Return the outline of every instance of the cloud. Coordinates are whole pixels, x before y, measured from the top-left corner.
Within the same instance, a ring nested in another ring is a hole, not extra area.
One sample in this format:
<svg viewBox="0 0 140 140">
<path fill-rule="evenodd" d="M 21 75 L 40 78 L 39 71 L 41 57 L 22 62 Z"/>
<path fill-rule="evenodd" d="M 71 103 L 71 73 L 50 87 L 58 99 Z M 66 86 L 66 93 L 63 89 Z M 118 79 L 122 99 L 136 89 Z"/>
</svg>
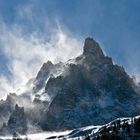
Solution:
<svg viewBox="0 0 140 140">
<path fill-rule="evenodd" d="M 42 36 L 37 32 L 32 33 L 27 35 L 28 34 L 24 34 L 21 27 L 16 25 L 10 26 L 10 28 L 5 24 L 1 21 L 1 27 L 2 27 L 0 31 L 1 36 L 0 37 L 0 42 L 2 46 L 2 50 L 8 60 L 7 63 L 9 72 L 10 71 L 11 75 L 10 79 L 5 75 L 1 75 L 0 78 L 1 83 L 0 86 L 0 97 L 5 97 L 6 94 L 10 92 L 16 92 L 16 90 L 26 84 L 26 83 L 30 78 L 35 77 L 40 68 L 43 63 L 49 60 L 50 60 L 54 63 L 61 61 L 65 62 L 66 61 L 70 58 L 76 56 L 81 53 L 82 49 L 81 39 L 78 37 L 70 33 L 66 28 L 62 28 L 59 22 L 55 23 L 58 25 L 54 28 L 51 27 L 51 32 L 47 32 Z"/>
</svg>

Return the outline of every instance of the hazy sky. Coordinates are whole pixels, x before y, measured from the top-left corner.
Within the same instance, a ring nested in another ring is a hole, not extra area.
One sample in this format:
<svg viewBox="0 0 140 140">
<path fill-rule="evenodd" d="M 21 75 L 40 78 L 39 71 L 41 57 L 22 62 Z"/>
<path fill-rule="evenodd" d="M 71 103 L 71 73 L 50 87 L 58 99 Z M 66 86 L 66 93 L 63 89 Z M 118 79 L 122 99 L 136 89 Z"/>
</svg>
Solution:
<svg viewBox="0 0 140 140">
<path fill-rule="evenodd" d="M 95 38 L 100 44 L 107 55 L 113 57 L 114 62 L 124 66 L 124 67 L 129 74 L 135 74 L 139 80 L 140 78 L 140 5 L 140 0 L 0 0 L 0 81 L 1 79 L 0 89 L 1 95 L 15 88 L 16 84 L 20 85 L 24 84 L 27 79 L 33 76 L 37 71 L 43 62 L 50 59 L 54 62 L 67 60 L 67 59 L 80 53 L 82 49 L 82 43 L 84 42 L 84 38 L 89 36 Z M 8 91 L 3 87 L 7 87 Z"/>
</svg>

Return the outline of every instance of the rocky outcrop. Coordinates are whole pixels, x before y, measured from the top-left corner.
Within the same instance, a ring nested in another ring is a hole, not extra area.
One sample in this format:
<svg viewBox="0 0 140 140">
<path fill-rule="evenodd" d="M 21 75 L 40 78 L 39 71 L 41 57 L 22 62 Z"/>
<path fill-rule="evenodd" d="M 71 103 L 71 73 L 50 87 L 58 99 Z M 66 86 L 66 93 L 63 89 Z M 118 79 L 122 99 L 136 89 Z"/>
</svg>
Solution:
<svg viewBox="0 0 140 140">
<path fill-rule="evenodd" d="M 14 109 L 15 104 L 15 100 L 19 97 L 14 93 L 10 93 L 9 96 L 8 94 L 6 100 L 1 100 L 0 103 L 0 129 L 5 121 L 6 123 L 10 115 Z"/>
<path fill-rule="evenodd" d="M 48 78 L 51 73 L 51 72 L 53 68 L 53 64 L 49 61 L 48 62 L 43 64 L 41 68 L 36 77 L 35 82 L 34 91 L 36 92 L 40 90 L 43 86 L 45 83 L 45 82 Z"/>
<path fill-rule="evenodd" d="M 56 76 L 60 74 L 63 70 L 64 68 L 64 64 L 61 62 L 56 64 L 52 64 L 52 62 L 48 61 L 48 62 L 43 64 L 35 79 L 34 84 L 33 90 L 35 94 L 36 93 L 40 91 L 38 90 L 40 90 L 44 87 L 48 80 L 51 76 Z"/>
<path fill-rule="evenodd" d="M 3 134 L 11 134 L 15 133 L 24 134 L 26 133 L 28 128 L 27 127 L 27 120 L 26 116 L 24 112 L 24 107 L 19 107 L 16 103 L 15 108 L 11 114 L 6 125 L 6 123 L 4 123 L 2 129 L 1 127 L 1 132 L 3 132 Z"/>
<path fill-rule="evenodd" d="M 88 55 L 92 55 L 93 58 L 93 56 L 97 59 L 105 58 L 104 57 L 104 55 L 102 50 L 99 45 L 94 39 L 90 38 L 86 38 L 84 45 L 83 51 L 83 55 L 90 56 Z"/>
</svg>

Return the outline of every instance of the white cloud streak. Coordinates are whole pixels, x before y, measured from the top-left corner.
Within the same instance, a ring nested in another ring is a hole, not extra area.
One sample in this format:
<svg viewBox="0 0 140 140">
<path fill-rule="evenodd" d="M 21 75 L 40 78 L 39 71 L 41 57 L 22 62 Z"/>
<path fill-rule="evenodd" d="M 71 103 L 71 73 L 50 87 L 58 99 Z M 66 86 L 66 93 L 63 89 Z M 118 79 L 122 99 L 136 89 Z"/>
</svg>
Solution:
<svg viewBox="0 0 140 140">
<path fill-rule="evenodd" d="M 9 29 L 3 22 L 0 27 L 2 27 L 0 31 L 1 36 L 0 37 L 0 42 L 2 45 L 2 49 L 4 53 L 8 60 L 8 68 L 12 75 L 12 79 L 10 81 L 5 75 L 1 75 L 0 78 L 1 83 L 0 84 L 0 98 L 5 97 L 6 97 L 6 94 L 10 92 L 14 92 L 19 88 L 26 84 L 26 83 L 30 78 L 35 77 L 42 64 L 48 60 L 50 60 L 54 63 L 61 61 L 65 62 L 67 60 L 81 53 L 82 49 L 81 39 L 72 35 L 71 33 L 63 29 L 63 31 L 59 24 L 55 29 L 53 28 L 51 32 L 52 33 L 47 34 L 47 31 L 46 33 L 46 37 L 49 36 L 50 40 L 46 41 L 45 36 L 40 37 L 37 33 L 33 33 L 29 35 L 25 35 L 19 27 L 15 26 Z"/>
</svg>

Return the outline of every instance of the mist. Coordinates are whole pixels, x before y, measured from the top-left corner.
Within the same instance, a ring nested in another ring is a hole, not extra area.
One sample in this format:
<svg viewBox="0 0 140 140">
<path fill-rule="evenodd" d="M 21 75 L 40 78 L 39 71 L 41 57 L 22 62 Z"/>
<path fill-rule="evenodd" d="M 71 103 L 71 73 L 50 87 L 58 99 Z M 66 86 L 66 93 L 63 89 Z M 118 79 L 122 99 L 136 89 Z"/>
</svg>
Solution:
<svg viewBox="0 0 140 140">
<path fill-rule="evenodd" d="M 80 54 L 82 50 L 82 42 L 80 37 L 76 36 L 75 36 L 69 31 L 64 28 L 62 28 L 59 22 L 57 22 L 55 28 L 51 28 L 51 32 L 46 32 L 44 36 L 40 36 L 40 33 L 34 32 L 28 35 L 23 33 L 23 29 L 19 26 L 11 26 L 10 28 L 3 22 L 1 22 L 0 39 L 1 44 L 2 48 L 1 49 L 3 53 L 7 59 L 7 68 L 10 73 L 10 75 L 9 76 L 5 75 L 0 75 L 1 84 L 0 85 L 0 98 L 5 98 L 8 93 L 11 92 L 17 92 L 15 93 L 20 94 L 25 90 L 25 85 L 28 81 L 30 79 L 34 77 L 36 77 L 38 71 L 43 63 L 48 61 L 49 60 L 53 62 L 53 63 L 57 63 L 61 61 L 65 62 L 69 59 L 74 57 Z M 50 28 L 49 25 L 48 28 Z M 48 38 L 50 39 L 45 39 Z"/>
</svg>

